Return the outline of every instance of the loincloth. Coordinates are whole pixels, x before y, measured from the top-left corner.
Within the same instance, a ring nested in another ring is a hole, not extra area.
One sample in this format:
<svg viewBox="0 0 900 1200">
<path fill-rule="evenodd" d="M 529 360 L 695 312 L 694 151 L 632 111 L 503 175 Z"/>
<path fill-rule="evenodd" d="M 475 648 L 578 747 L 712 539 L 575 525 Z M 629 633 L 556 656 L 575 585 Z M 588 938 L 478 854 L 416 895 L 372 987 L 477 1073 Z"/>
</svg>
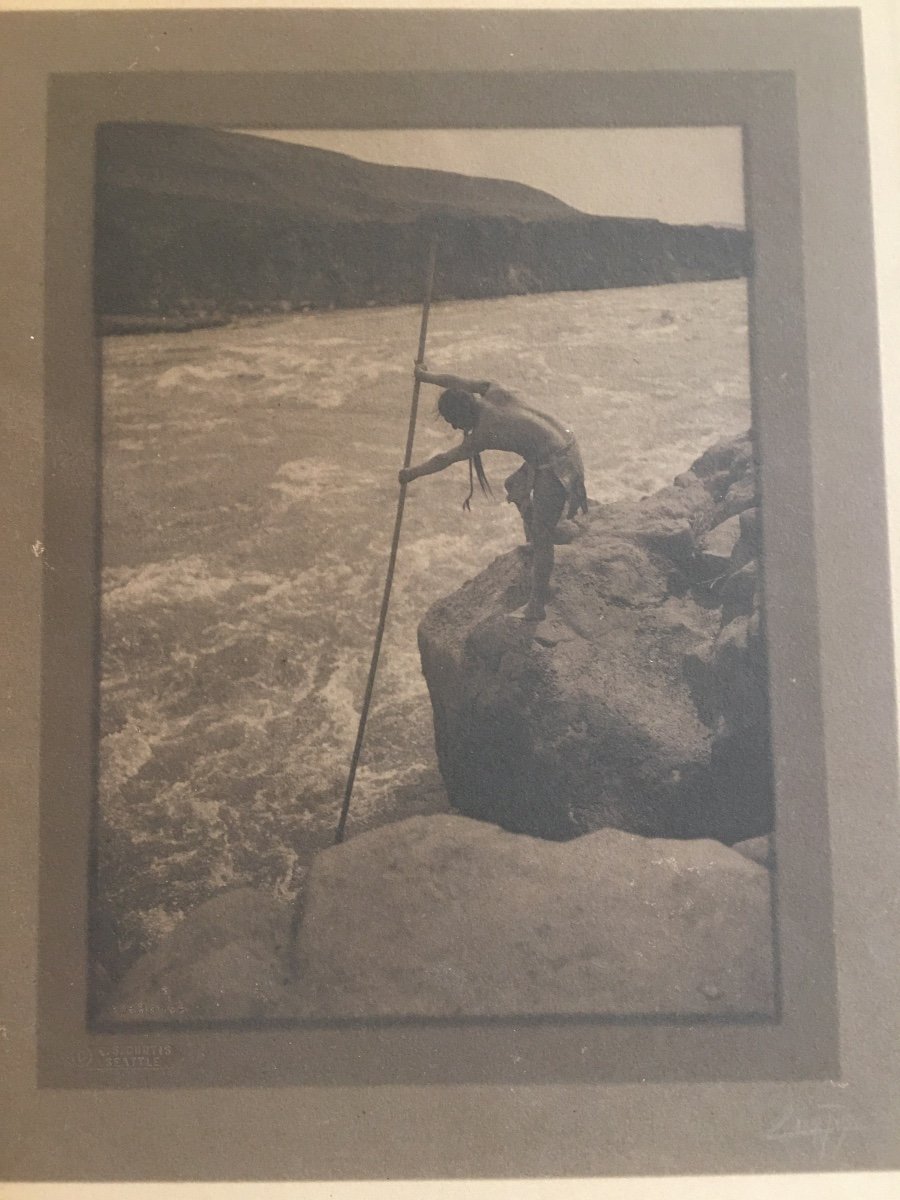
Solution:
<svg viewBox="0 0 900 1200">
<path fill-rule="evenodd" d="M 588 510 L 584 476 L 584 466 L 577 443 L 573 435 L 567 443 L 536 464 L 526 462 L 504 481 L 508 500 L 521 506 L 531 498 L 538 471 L 550 471 L 565 490 L 567 504 L 566 515 L 571 519 L 579 509 L 586 514 Z"/>
</svg>

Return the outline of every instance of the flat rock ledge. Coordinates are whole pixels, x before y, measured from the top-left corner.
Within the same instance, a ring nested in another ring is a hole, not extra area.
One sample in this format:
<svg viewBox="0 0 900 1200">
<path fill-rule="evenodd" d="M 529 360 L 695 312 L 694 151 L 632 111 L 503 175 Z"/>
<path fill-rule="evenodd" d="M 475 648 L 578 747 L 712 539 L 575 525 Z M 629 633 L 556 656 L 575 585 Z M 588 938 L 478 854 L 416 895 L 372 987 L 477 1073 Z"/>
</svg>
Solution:
<svg viewBox="0 0 900 1200">
<path fill-rule="evenodd" d="M 609 828 L 563 843 L 519 835 L 458 815 L 416 816 L 365 834 L 320 854 L 309 876 L 301 922 L 292 935 L 290 908 L 250 889 L 228 892 L 199 907 L 126 975 L 103 1016 L 104 1022 L 208 1020 L 314 1019 L 592 1014 L 615 1016 L 775 1015 L 770 874 L 765 865 L 716 841 L 645 838 Z"/>
</svg>

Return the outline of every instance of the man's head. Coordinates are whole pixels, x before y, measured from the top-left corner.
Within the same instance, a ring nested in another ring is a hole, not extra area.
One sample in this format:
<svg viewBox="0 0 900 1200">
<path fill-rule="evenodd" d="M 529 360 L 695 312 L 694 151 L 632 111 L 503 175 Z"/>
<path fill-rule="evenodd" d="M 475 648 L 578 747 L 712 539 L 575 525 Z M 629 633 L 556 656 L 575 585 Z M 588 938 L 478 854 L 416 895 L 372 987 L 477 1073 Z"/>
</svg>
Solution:
<svg viewBox="0 0 900 1200">
<path fill-rule="evenodd" d="M 438 410 L 441 416 L 455 429 L 470 431 L 477 425 L 478 416 L 477 402 L 470 392 L 460 389 L 448 389 L 441 394 L 438 403 Z"/>
</svg>

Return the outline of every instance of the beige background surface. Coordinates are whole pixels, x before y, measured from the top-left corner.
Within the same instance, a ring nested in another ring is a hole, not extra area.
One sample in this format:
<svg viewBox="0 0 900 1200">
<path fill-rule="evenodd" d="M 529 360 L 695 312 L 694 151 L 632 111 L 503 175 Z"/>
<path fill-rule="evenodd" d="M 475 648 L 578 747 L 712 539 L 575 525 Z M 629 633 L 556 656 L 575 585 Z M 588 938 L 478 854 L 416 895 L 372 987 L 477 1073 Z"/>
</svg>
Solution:
<svg viewBox="0 0 900 1200">
<path fill-rule="evenodd" d="M 533 1200 L 562 1195 L 575 1198 L 601 1196 L 629 1200 L 633 1197 L 733 1197 L 737 1200 L 756 1196 L 838 1198 L 864 1196 L 879 1200 L 900 1192 L 900 1173 L 866 1176 L 806 1176 L 647 1180 L 492 1182 L 354 1184 L 106 1185 L 0 1185 L 0 1195 L 11 1198 L 40 1195 L 158 1197 L 225 1197 L 272 1196 L 360 1197 L 376 1200 L 389 1196 L 403 1197 L 518 1196 Z M 894 336 L 900 314 L 900 222 L 897 199 L 900 194 L 900 13 L 894 0 L 864 0 L 863 9 L 873 167 L 872 181 L 877 243 L 877 284 L 879 298 L 888 495 L 891 511 L 891 556 L 894 591 L 895 635 L 900 621 L 897 599 L 900 588 L 900 380 L 900 340 Z M 504 4 L 494 0 L 490 7 L 541 8 L 743 8 L 774 7 L 769 3 L 708 4 L 698 0 L 692 2 L 583 4 L 576 3 Z M 0 0 L 0 9 L 179 8 L 254 7 L 247 3 L 154 4 L 151 0 L 135 3 L 10 3 Z M 406 8 L 451 7 L 422 0 L 406 4 L 356 2 L 344 4 L 307 4 L 290 7 L 385 7 Z M 841 7 L 837 5 L 796 3 L 789 7 Z M 457 7 L 478 8 L 479 4 L 453 4 Z"/>
</svg>

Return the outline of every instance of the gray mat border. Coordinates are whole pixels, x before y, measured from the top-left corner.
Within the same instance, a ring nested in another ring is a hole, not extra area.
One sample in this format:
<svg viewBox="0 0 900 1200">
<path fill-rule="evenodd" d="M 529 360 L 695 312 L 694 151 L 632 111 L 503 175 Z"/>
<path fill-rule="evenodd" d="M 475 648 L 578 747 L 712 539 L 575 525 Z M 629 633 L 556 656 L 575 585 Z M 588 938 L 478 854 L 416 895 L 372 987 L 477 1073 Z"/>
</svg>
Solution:
<svg viewBox="0 0 900 1200">
<path fill-rule="evenodd" d="M 896 982 L 896 911 L 888 900 L 896 854 L 893 696 L 862 79 L 856 14 L 832 10 L 797 13 L 543 14 L 79 14 L 4 18 L 17 98 L 25 98 L 24 118 L 9 139 L 14 155 L 37 170 L 10 201 L 40 258 L 40 143 L 43 79 L 60 69 L 119 71 L 165 27 L 167 69 L 280 70 L 292 51 L 296 67 L 353 71 L 364 57 L 386 69 L 408 55 L 434 72 L 457 45 L 495 78 L 528 71 L 692 70 L 789 72 L 797 83 L 802 244 L 796 226 L 782 231 L 783 269 L 803 279 L 809 355 L 808 461 L 790 478 L 771 473 L 780 444 L 762 426 L 770 621 L 800 624 L 796 676 L 811 709 L 774 687 L 777 778 L 827 772 L 841 1007 L 842 1074 L 839 1094 L 830 1084 L 708 1086 L 530 1087 L 525 1079 L 559 1080 L 559 1055 L 540 1060 L 533 1029 L 520 1025 L 501 1057 L 522 1049 L 535 1075 L 508 1075 L 509 1087 L 256 1090 L 250 1110 L 230 1091 L 209 1092 L 205 1101 L 230 1130 L 223 1145 L 204 1121 L 172 1140 L 174 1113 L 184 1111 L 192 1093 L 131 1095 L 153 1124 L 141 1133 L 125 1114 L 138 1111 L 108 1095 L 79 1110 L 76 1096 L 47 1090 L 29 1095 L 28 1109 L 42 1117 L 20 1141 L 22 1164 L 43 1160 L 42 1177 L 325 1177 L 418 1174 L 582 1174 L 678 1170 L 789 1169 L 811 1165 L 803 1138 L 779 1137 L 779 1111 L 787 1101 L 821 1110 L 837 1094 L 845 1133 L 829 1138 L 819 1166 L 892 1165 L 896 1108 L 896 1018 L 890 1007 Z M 30 469 L 40 473 L 40 371 L 31 348 L 14 341 L 10 360 L 22 400 L 11 526 L 17 558 L 41 508 Z M 826 999 L 801 1062 L 787 1061 L 788 1074 L 815 1075 L 832 1056 L 814 1045 L 828 1030 L 827 978 L 820 978 L 822 946 L 807 941 L 803 912 L 814 894 L 796 886 L 802 875 L 784 869 L 791 817 L 779 812 L 779 847 L 788 894 L 778 897 L 782 947 L 806 957 L 808 982 Z M 54 544 L 19 581 L 10 618 L 28 636 L 14 647 L 24 665 L 36 662 L 36 584 L 56 571 L 56 595 L 84 593 L 85 559 L 68 551 L 69 534 L 83 528 L 83 513 L 55 532 Z M 66 472 L 76 495 L 91 476 L 94 438 L 73 408 L 63 409 L 60 440 L 49 446 L 58 486 Z M 13 723 L 11 778 L 19 797 L 34 796 L 35 696 L 25 685 Z M 30 959 L 35 856 L 28 819 L 15 828 L 23 851 L 13 876 L 20 930 L 18 961 Z M 670 1079 L 717 1075 L 704 1047 L 695 1046 L 688 1076 L 671 1069 L 668 1048 L 692 1030 L 641 1031 L 640 1046 Z M 40 282 L 31 260 L 12 248 L 8 261 L 21 267 L 12 330 L 39 329 Z M 198 1059 L 223 1086 L 245 1078 L 226 1058 L 238 1034 L 205 1037 Z M 373 1114 L 362 1140 L 348 1150 L 323 1131 L 347 1104 Z M 360 1029 L 324 1046 L 326 1055 L 384 1053 L 384 1033 Z M 77 672 L 45 697 L 72 729 L 79 692 Z M 636 1151 L 612 1135 L 626 1119 L 652 1121 L 659 1136 Z M 753 325 L 758 330 L 763 300 L 796 332 L 797 309 L 760 292 L 763 259 L 758 260 Z M 820 872 L 827 861 L 827 828 L 794 818 L 797 839 L 812 840 Z M 46 780 L 66 776 L 66 743 L 54 745 L 60 721 L 41 757 Z M 83 358 L 84 311 L 80 302 L 66 313 L 71 363 Z M 130 1163 L 110 1164 L 104 1150 L 114 1127 L 126 1129 L 135 1151 Z M 487 1062 L 490 1082 L 505 1077 L 479 1037 L 466 1033 L 464 1058 Z M 809 547 L 771 518 L 780 511 L 811 516 Z M 319 1135 L 303 1137 L 302 1163 L 282 1139 L 301 1112 Z M 806 370 L 793 340 L 788 384 L 802 408 Z M 755 342 L 754 383 L 758 403 L 775 380 Z M 761 1060 L 748 1046 L 731 1046 L 733 1067 L 752 1077 Z M 52 915 L 57 871 L 72 867 L 64 853 L 43 861 Z M 449 1114 L 472 1141 L 434 1135 Z M 20 1040 L 15 1049 L 26 1085 L 33 1047 Z M 60 635 L 52 583 L 47 592 L 49 636 Z M 13 1008 L 27 1028 L 28 994 L 14 991 Z M 66 196 L 50 191 L 50 221 L 59 218 Z M 437 1053 L 451 1069 L 458 1054 L 450 1038 Z M 83 1043 L 60 1045 L 50 1030 L 54 1050 L 77 1058 Z M 778 574 L 779 554 L 801 559 L 786 577 Z M 44 925 L 41 952 L 65 943 Z M 693 1122 L 685 1124 L 678 1093 L 690 1094 Z M 260 1034 L 258 1057 L 277 1052 L 268 1034 Z M 631 1049 L 625 1052 L 630 1078 L 643 1078 Z M 52 355 L 48 360 L 48 403 L 54 395 Z M 823 739 L 819 722 L 817 674 L 821 676 Z M 334 1085 L 349 1078 L 336 1070 L 322 1079 Z M 791 144 L 781 158 L 791 181 Z M 82 1072 L 77 1087 L 98 1086 Z"/>
</svg>

